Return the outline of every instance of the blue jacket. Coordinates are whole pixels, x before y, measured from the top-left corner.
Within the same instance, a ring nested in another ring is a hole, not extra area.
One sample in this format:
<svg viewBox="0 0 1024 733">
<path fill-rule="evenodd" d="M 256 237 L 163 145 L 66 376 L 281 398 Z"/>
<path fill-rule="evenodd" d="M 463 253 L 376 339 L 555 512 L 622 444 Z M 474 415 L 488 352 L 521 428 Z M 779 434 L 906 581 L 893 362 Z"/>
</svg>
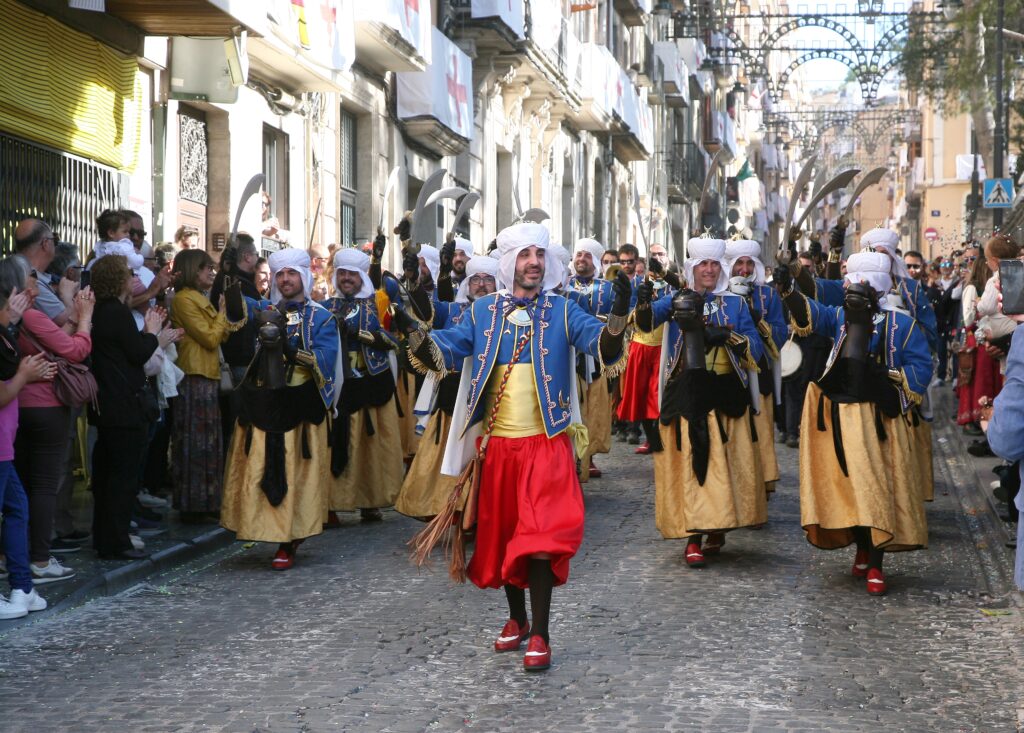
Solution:
<svg viewBox="0 0 1024 733">
<path fill-rule="evenodd" d="M 747 367 L 756 364 L 764 353 L 764 345 L 743 298 L 729 293 L 718 295 L 707 293 L 705 297 L 705 318 L 707 325 L 731 327 L 737 345 L 741 346 L 740 353 L 750 359 L 738 357 L 733 349 L 727 349 L 727 353 L 734 370 L 744 386 L 748 386 L 748 378 Z M 672 298 L 663 298 L 652 303 L 653 324 L 655 328 L 663 323 L 668 322 L 668 352 L 665 358 L 667 372 L 671 373 L 683 350 L 685 334 L 671 318 Z"/>
<path fill-rule="evenodd" d="M 938 330 L 936 317 L 924 287 L 918 281 L 911 278 L 896 277 L 897 289 L 908 309 L 910 316 L 918 322 L 925 336 L 930 350 L 935 353 L 938 343 Z M 815 283 L 816 288 L 815 299 L 822 304 L 830 306 L 842 306 L 845 298 L 843 280 L 831 280 L 816 278 Z"/>
<path fill-rule="evenodd" d="M 781 299 L 776 289 L 768 285 L 756 285 L 751 297 L 754 304 L 761 313 L 763 321 L 770 329 L 772 341 L 777 349 L 781 349 L 788 338 L 788 325 L 784 313 Z"/>
<path fill-rule="evenodd" d="M 586 282 L 575 276 L 569 279 L 569 282 L 564 295 L 592 315 L 598 316 L 610 314 L 614 299 L 614 289 L 611 281 L 595 278 Z"/>
<path fill-rule="evenodd" d="M 434 315 L 433 328 L 438 329 L 451 328 L 459 324 L 469 309 L 470 303 L 447 302 L 443 301 L 436 301 L 434 304 L 435 311 Z"/>
<path fill-rule="evenodd" d="M 577 388 L 573 366 L 570 362 L 570 348 L 592 356 L 601 363 L 599 343 L 604 324 L 561 295 L 544 293 L 539 297 L 533 318 L 534 330 L 529 347 L 522 353 L 519 363 L 532 363 L 539 402 L 546 434 L 550 438 L 564 432 L 572 423 L 571 406 L 572 390 Z M 428 336 L 440 351 L 446 371 L 461 368 L 465 358 L 474 357 L 467 402 L 467 421 L 461 428 L 462 436 L 470 426 L 482 419 L 488 382 L 495 368 L 509 362 L 515 347 L 515 328 L 504 319 L 505 310 L 513 308 L 511 296 L 506 290 L 475 300 L 469 310 L 469 316 L 453 327 L 432 331 Z"/>
<path fill-rule="evenodd" d="M 675 290 L 663 280 L 651 279 L 655 287 L 652 303 L 666 297 L 670 300 Z M 634 276 L 631 280 L 632 295 L 630 305 L 631 309 L 635 308 L 637 299 L 637 287 L 645 281 L 645 276 Z"/>
<path fill-rule="evenodd" d="M 344 319 L 346 323 L 342 323 L 341 314 L 344 310 L 345 298 L 336 297 L 325 300 L 321 303 L 335 318 L 340 329 L 345 329 L 348 322 L 355 320 L 355 326 L 357 330 L 373 333 L 380 332 L 390 339 L 390 334 L 382 328 L 378 318 L 375 296 L 362 299 L 355 299 L 351 301 L 354 305 Z M 379 374 L 390 368 L 388 351 L 374 348 L 355 339 L 347 340 L 349 350 L 360 349 L 369 374 L 374 375 Z"/>
<path fill-rule="evenodd" d="M 313 368 L 314 379 L 325 407 L 329 410 L 333 408 L 335 395 L 335 371 L 340 348 L 340 343 L 334 317 L 328 310 L 308 298 L 298 309 L 299 319 L 288 318 L 289 314 L 285 314 L 289 321 L 286 328 L 288 342 L 291 347 L 311 352 L 315 361 Z M 256 300 L 245 297 L 249 319 L 257 312 L 272 310 L 275 306 L 270 300 Z"/>
<path fill-rule="evenodd" d="M 887 368 L 901 370 L 904 382 L 896 385 L 899 389 L 902 409 L 905 413 L 912 405 L 919 403 L 932 378 L 932 360 L 927 341 L 915 320 L 903 313 L 896 311 L 884 311 L 875 318 L 874 330 L 869 347 L 873 354 L 881 349 Z M 846 336 L 845 312 L 842 307 L 825 306 L 808 298 L 810 325 L 805 331 L 810 331 L 833 339 L 833 346 L 826 363 L 823 375 L 828 373 L 839 355 Z M 884 347 L 878 343 L 884 333 L 886 340 Z"/>
</svg>

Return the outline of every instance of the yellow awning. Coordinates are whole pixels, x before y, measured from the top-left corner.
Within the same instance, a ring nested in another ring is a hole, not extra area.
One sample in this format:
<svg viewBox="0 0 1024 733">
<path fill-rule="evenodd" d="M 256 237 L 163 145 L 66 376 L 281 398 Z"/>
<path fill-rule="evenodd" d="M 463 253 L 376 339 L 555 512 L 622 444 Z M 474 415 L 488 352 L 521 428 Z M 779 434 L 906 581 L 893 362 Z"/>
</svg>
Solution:
<svg viewBox="0 0 1024 733">
<path fill-rule="evenodd" d="M 0 43 L 0 130 L 30 140 L 104 163 L 125 171 L 133 170 L 137 160 L 141 120 L 141 91 L 136 60 L 113 50 L 99 42 L 13 0 L 0 0 L 0 16 L 5 18 L 5 32 Z"/>
</svg>

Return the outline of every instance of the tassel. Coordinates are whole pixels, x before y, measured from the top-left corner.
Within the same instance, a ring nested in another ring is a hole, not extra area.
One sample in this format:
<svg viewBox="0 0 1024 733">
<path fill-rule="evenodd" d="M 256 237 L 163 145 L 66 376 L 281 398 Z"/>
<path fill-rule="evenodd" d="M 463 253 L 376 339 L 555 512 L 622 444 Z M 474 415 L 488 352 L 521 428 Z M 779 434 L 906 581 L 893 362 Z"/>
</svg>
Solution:
<svg viewBox="0 0 1024 733">
<path fill-rule="evenodd" d="M 458 507 L 464 487 L 472 480 L 477 461 L 470 461 L 457 482 L 441 512 L 437 515 L 407 543 L 411 550 L 411 560 L 419 568 L 429 563 L 430 556 L 435 547 L 440 545 L 445 555 L 449 557 L 449 575 L 456 583 L 464 583 L 466 579 L 465 535 Z"/>
</svg>

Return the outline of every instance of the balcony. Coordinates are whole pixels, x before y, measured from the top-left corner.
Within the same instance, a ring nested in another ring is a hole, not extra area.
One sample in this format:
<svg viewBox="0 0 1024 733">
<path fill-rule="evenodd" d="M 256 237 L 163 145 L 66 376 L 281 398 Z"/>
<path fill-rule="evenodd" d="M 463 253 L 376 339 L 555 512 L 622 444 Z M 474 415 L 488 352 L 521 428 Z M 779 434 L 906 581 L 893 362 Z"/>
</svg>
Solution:
<svg viewBox="0 0 1024 733">
<path fill-rule="evenodd" d="M 653 0 L 614 0 L 614 8 L 626 26 L 639 26 L 644 24 L 648 15 L 653 10 Z"/>
<path fill-rule="evenodd" d="M 689 72 L 675 42 L 658 42 L 654 44 L 654 56 L 660 63 L 662 72 L 661 79 L 661 90 L 665 98 L 666 105 L 672 107 L 688 107 L 690 103 Z"/>
<path fill-rule="evenodd" d="M 418 0 L 374 0 L 354 3 L 354 29 L 357 60 L 369 68 L 379 72 L 423 72 L 431 63 L 432 22 L 429 3 Z"/>
<path fill-rule="evenodd" d="M 927 187 L 927 181 L 925 175 L 925 163 L 924 158 L 916 157 L 913 161 L 909 168 L 906 189 L 906 198 L 909 204 L 920 204 L 921 198 L 923 193 Z"/>
<path fill-rule="evenodd" d="M 668 195 L 669 203 L 686 203 L 699 200 L 703 187 L 706 174 L 706 162 L 704 154 L 696 144 L 690 142 L 673 144 L 668 161 Z"/>
<path fill-rule="evenodd" d="M 611 130 L 613 134 L 613 148 L 616 155 L 624 162 L 647 160 L 653 149 L 653 117 L 646 96 L 641 97 L 625 72 L 605 45 L 589 43 L 583 45 L 582 57 L 583 79 L 581 96 L 582 104 L 576 122 L 583 130 Z"/>
<path fill-rule="evenodd" d="M 397 114 L 403 123 L 406 135 L 439 156 L 456 155 L 464 150 L 474 135 L 472 65 L 470 58 L 438 29 L 431 28 L 432 61 L 424 72 L 397 72 Z"/>
<path fill-rule="evenodd" d="M 458 32 L 458 37 L 473 40 L 479 51 L 498 53 L 512 53 L 518 50 L 519 43 L 526 39 L 526 23 L 527 13 L 524 0 L 450 0 L 454 17 L 454 26 Z"/>
</svg>

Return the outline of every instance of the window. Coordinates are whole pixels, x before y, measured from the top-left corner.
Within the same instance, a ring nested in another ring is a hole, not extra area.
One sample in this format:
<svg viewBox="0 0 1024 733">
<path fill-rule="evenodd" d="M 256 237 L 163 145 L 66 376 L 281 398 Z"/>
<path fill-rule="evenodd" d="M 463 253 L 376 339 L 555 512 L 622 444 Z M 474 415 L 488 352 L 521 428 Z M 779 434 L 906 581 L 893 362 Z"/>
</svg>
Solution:
<svg viewBox="0 0 1024 733">
<path fill-rule="evenodd" d="M 342 108 L 340 115 L 340 243 L 348 247 L 356 243 L 356 183 L 357 179 L 356 152 L 357 128 L 355 116 Z"/>
<path fill-rule="evenodd" d="M 289 229 L 288 215 L 289 207 L 288 184 L 289 172 L 288 147 L 288 135 L 268 125 L 263 126 L 263 173 L 265 177 L 265 189 L 270 197 L 270 205 L 268 216 L 277 218 L 282 229 Z"/>
</svg>

